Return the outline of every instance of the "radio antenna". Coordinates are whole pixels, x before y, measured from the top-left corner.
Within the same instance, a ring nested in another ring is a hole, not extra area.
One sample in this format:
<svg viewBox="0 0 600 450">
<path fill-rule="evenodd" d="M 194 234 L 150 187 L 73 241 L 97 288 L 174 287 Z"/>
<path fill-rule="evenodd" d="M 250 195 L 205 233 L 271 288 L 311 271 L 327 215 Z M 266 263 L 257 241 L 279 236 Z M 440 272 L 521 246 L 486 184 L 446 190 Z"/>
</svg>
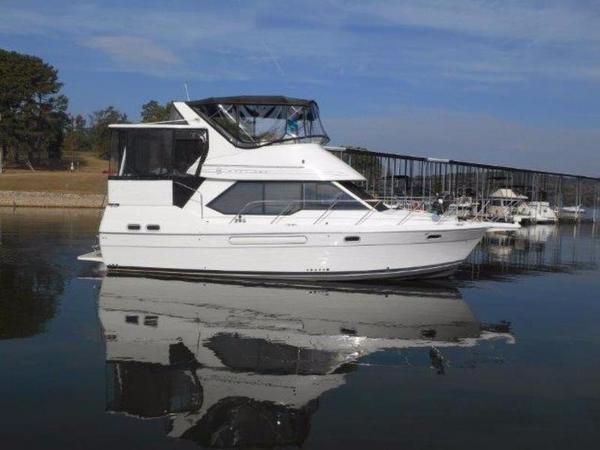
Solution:
<svg viewBox="0 0 600 450">
<path fill-rule="evenodd" d="M 191 100 L 189 94 L 187 83 L 184 83 L 184 87 L 186 95 L 187 101 L 190 101 Z"/>
</svg>

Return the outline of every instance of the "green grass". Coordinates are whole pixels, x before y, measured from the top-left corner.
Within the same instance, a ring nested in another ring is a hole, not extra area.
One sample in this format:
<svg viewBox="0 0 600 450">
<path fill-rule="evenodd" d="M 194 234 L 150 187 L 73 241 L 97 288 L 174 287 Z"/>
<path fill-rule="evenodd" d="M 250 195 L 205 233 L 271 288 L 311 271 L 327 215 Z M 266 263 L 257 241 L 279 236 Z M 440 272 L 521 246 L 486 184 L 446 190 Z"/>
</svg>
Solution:
<svg viewBox="0 0 600 450">
<path fill-rule="evenodd" d="M 0 175 L 0 190 L 9 191 L 57 192 L 66 193 L 101 194 L 106 193 L 107 175 L 101 172 L 108 170 L 108 162 L 100 159 L 95 155 L 84 153 L 76 154 L 74 159 L 79 162 L 79 169 L 75 171 L 65 170 L 38 170 L 34 172 L 28 169 L 8 169 Z"/>
</svg>

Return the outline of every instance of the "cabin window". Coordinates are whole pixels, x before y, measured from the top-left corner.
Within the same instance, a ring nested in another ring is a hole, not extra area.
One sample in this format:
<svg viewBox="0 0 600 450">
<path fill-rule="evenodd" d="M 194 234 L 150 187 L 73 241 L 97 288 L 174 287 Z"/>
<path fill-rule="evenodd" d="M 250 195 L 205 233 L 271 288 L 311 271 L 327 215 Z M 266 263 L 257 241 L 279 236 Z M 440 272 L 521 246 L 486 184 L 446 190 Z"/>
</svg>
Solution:
<svg viewBox="0 0 600 450">
<path fill-rule="evenodd" d="M 202 164 L 208 150 L 208 142 L 206 129 L 143 128 L 116 128 L 111 130 L 111 154 L 110 171 L 112 175 L 122 178 L 142 178 L 146 179 L 167 178 L 186 176 L 198 176 Z"/>
<path fill-rule="evenodd" d="M 354 198 L 331 183 L 327 182 L 308 182 L 303 183 L 304 191 L 304 209 L 314 209 L 318 210 L 329 208 L 333 203 L 333 209 L 365 209 L 364 205 L 354 199 Z"/>
<path fill-rule="evenodd" d="M 322 210 L 330 208 L 338 210 L 361 209 L 366 208 L 363 204 L 330 182 L 285 182 L 271 181 L 267 182 L 249 181 L 238 181 L 228 189 L 208 204 L 209 207 L 223 214 L 243 214 L 266 215 L 291 214 L 301 209 Z"/>
<path fill-rule="evenodd" d="M 245 214 L 264 214 L 264 206 L 261 202 L 264 198 L 263 182 L 237 182 L 214 200 L 208 204 L 209 207 L 224 214 L 238 214 L 245 206 Z"/>
<path fill-rule="evenodd" d="M 278 215 L 285 207 L 289 208 L 287 212 L 297 211 L 299 208 L 298 202 L 302 199 L 302 193 L 303 183 L 297 182 L 269 182 L 265 183 L 261 183 L 264 189 L 264 199 L 269 202 L 264 204 L 263 214 Z M 288 204 L 291 200 L 293 203 L 289 205 Z"/>
</svg>

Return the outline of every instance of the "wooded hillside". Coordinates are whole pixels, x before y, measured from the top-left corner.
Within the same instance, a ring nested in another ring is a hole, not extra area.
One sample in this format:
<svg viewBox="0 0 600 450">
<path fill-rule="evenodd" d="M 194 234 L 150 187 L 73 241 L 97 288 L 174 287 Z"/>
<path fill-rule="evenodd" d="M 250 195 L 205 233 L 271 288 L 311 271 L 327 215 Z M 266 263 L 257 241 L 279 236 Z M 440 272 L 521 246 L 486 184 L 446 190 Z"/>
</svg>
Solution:
<svg viewBox="0 0 600 450">
<path fill-rule="evenodd" d="M 112 105 L 86 115 L 68 113 L 68 98 L 62 92 L 63 84 L 59 79 L 58 70 L 38 57 L 0 49 L 0 174 L 8 162 L 12 166 L 32 169 L 42 167 L 59 168 L 69 164 L 76 152 L 92 152 L 96 155 L 102 157 L 107 153 L 110 137 L 108 125 L 112 123 L 128 123 L 128 116 Z M 170 102 L 163 105 L 156 101 L 151 100 L 142 106 L 140 114 L 143 122 L 163 121 L 168 119 Z"/>
</svg>

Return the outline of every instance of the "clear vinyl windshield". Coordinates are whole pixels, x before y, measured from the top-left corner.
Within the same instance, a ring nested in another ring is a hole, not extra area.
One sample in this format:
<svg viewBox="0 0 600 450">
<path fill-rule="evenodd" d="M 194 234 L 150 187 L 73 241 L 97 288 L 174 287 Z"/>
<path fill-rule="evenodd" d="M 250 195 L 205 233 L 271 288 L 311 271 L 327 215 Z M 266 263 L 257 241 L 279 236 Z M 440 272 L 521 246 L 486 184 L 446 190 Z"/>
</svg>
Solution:
<svg viewBox="0 0 600 450">
<path fill-rule="evenodd" d="M 314 142 L 322 144 L 328 143 L 329 139 L 320 121 L 318 106 L 314 101 L 303 105 L 283 104 L 273 104 L 205 103 L 192 105 L 193 109 L 212 124 L 218 131 L 224 135 L 236 146 L 246 148 L 253 148 L 281 142 Z"/>
</svg>

